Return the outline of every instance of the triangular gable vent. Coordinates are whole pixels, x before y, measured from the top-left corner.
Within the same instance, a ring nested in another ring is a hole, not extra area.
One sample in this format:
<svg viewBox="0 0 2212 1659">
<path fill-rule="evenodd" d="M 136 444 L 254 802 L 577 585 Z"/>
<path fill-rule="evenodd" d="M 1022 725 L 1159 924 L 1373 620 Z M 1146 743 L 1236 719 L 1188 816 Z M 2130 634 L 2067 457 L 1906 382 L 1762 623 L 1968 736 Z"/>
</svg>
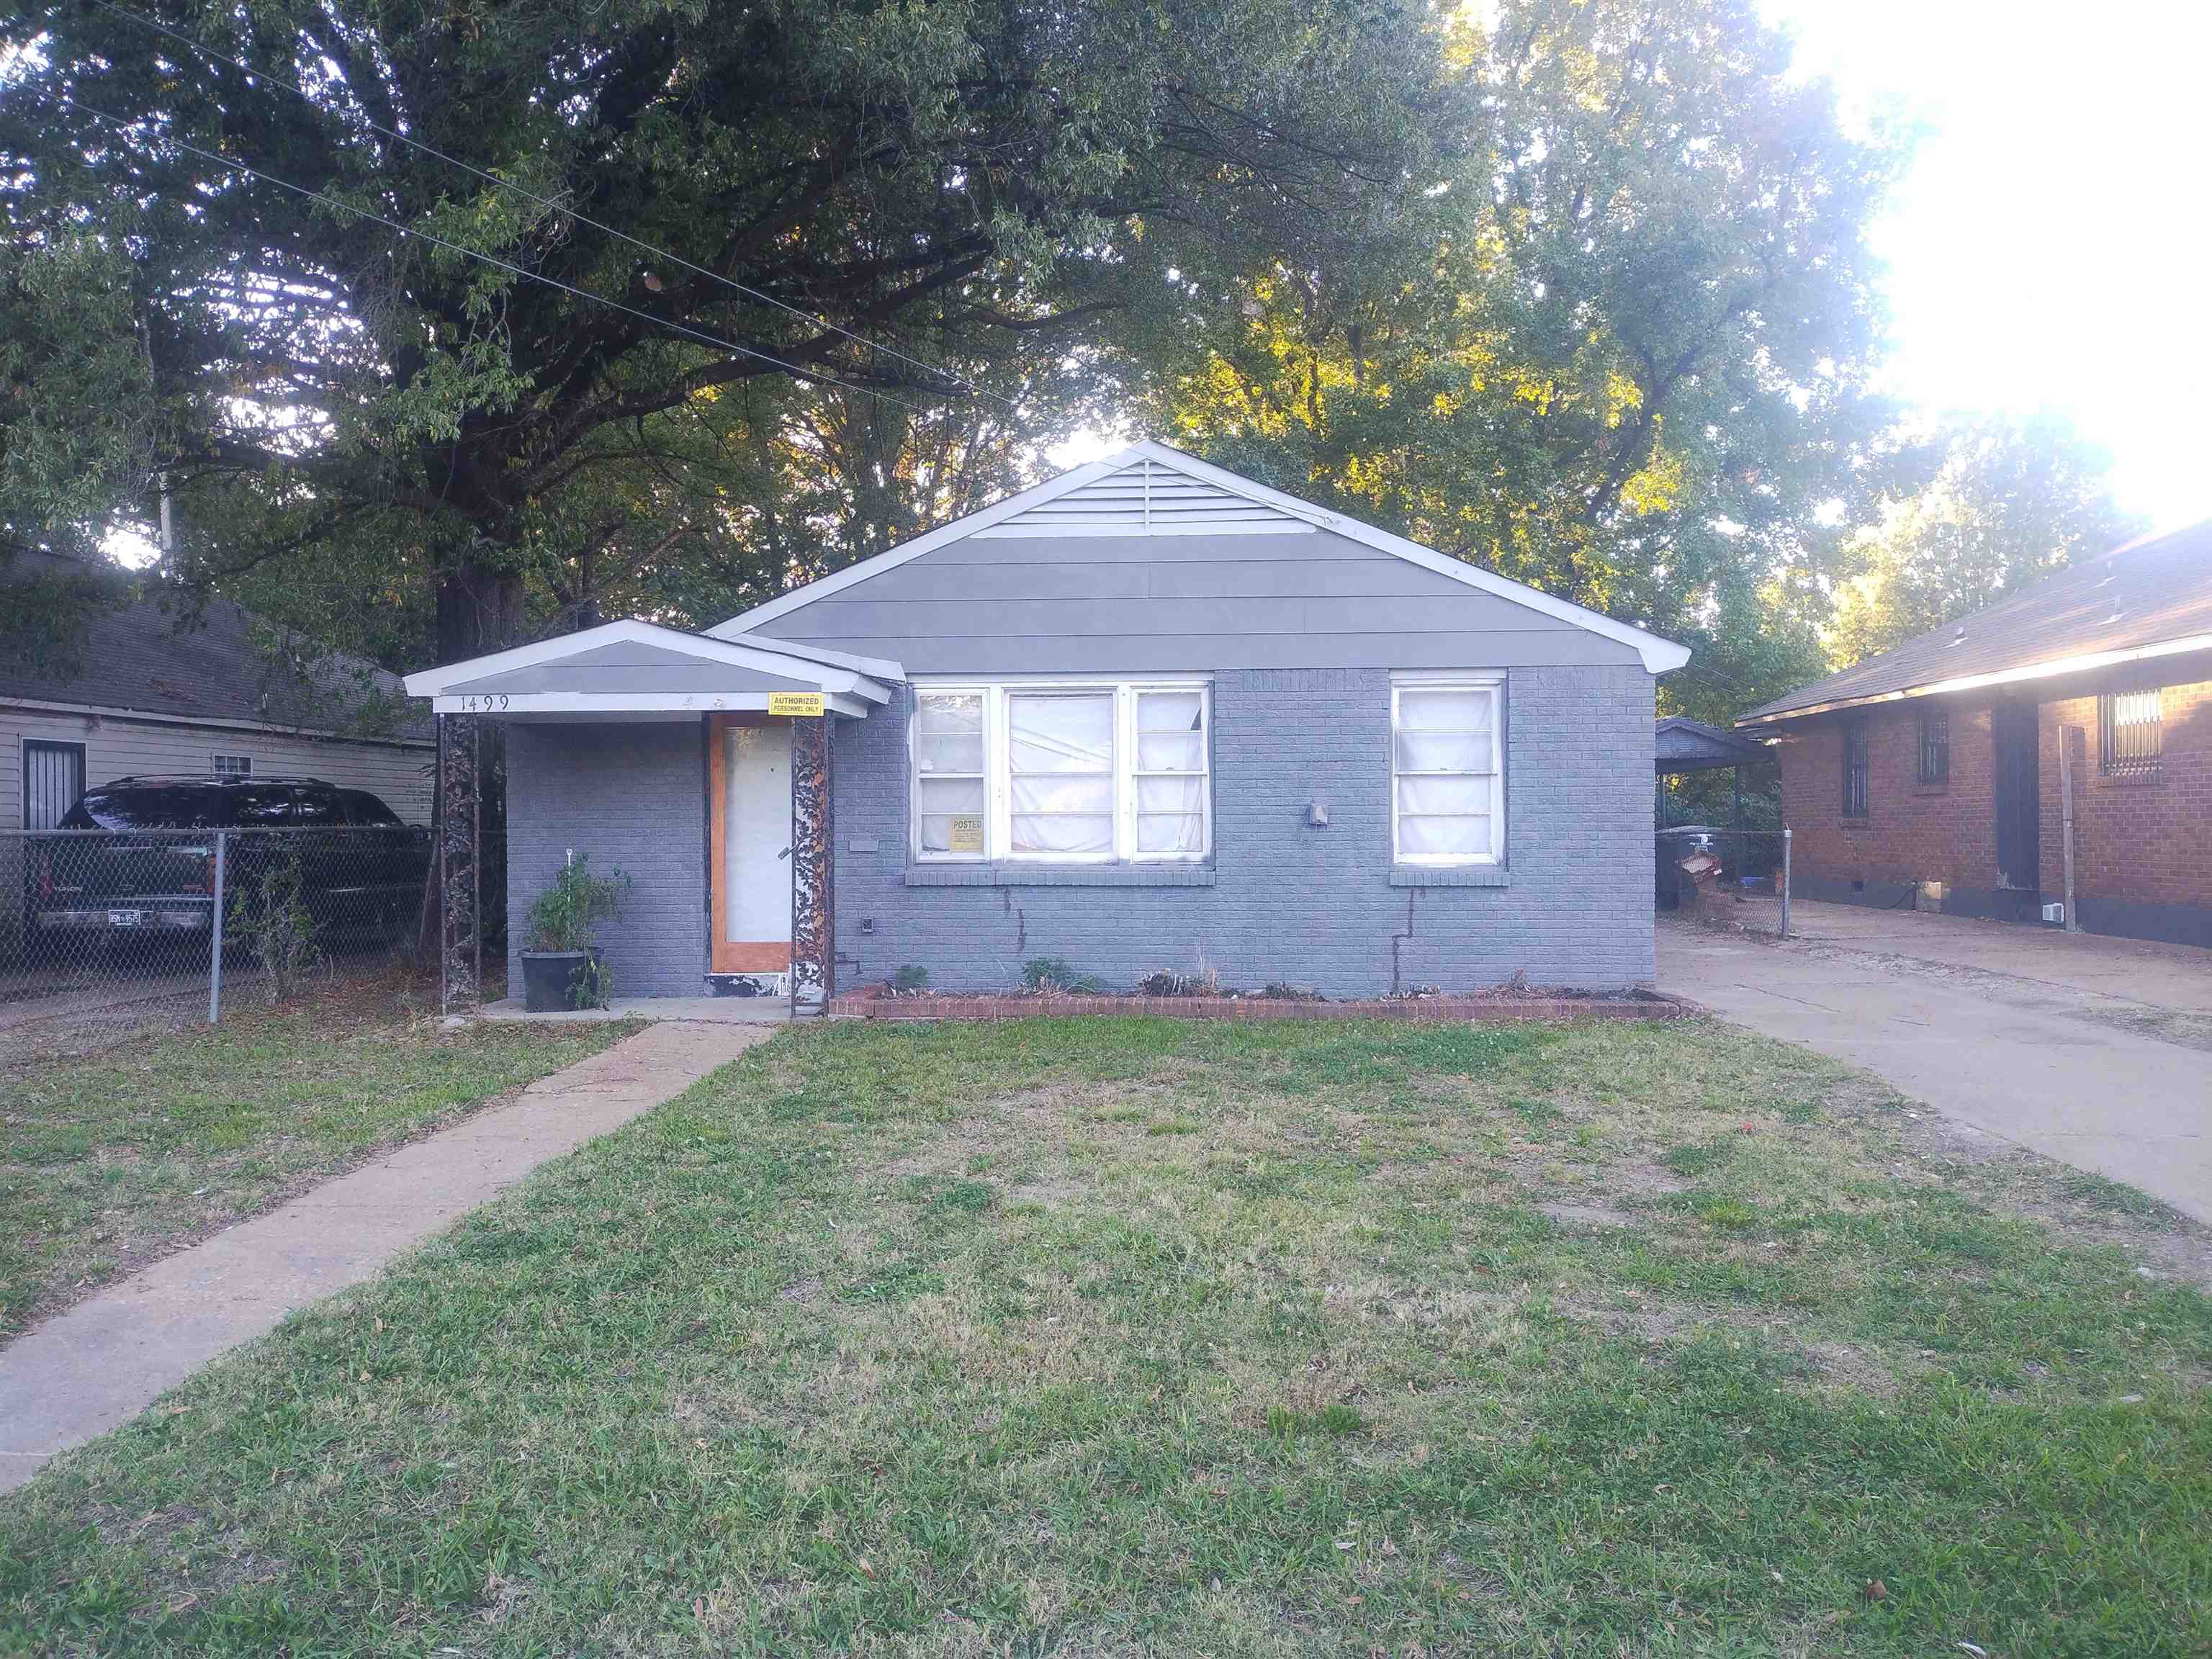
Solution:
<svg viewBox="0 0 2212 1659">
<path fill-rule="evenodd" d="M 1032 538 L 1041 536 L 1117 536 L 1303 532 L 1315 528 L 1310 523 L 1289 513 L 1146 458 L 972 533 L 980 538 Z"/>
</svg>

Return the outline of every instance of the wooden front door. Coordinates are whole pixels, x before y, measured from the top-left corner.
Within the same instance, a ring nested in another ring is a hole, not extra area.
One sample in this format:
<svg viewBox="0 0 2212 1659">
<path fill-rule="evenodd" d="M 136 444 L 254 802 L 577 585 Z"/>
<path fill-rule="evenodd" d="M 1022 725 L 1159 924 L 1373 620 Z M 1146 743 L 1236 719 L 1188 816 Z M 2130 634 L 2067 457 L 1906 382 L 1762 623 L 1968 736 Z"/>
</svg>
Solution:
<svg viewBox="0 0 2212 1659">
<path fill-rule="evenodd" d="M 790 723 L 786 720 L 732 714 L 711 718 L 709 732 L 711 970 L 716 973 L 783 975 L 790 970 L 792 942 L 793 745 Z"/>
<path fill-rule="evenodd" d="M 1996 858 L 2002 887 L 2033 892 L 2039 890 L 2039 771 L 2038 708 L 2035 704 L 1998 701 L 1992 708 Z"/>
</svg>

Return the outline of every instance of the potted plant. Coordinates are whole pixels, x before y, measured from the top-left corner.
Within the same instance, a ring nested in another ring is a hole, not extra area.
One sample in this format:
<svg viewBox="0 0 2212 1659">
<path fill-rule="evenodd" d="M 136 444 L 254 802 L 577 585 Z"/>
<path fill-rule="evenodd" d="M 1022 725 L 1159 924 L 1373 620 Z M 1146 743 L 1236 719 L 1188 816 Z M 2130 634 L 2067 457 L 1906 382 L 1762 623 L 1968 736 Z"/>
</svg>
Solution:
<svg viewBox="0 0 2212 1659">
<path fill-rule="evenodd" d="M 607 1005 L 610 988 L 599 949 L 590 942 L 595 923 L 617 915 L 629 879 L 619 870 L 604 877 L 591 873 L 587 855 L 574 858 L 532 903 L 527 918 L 527 942 L 521 953 L 526 1011 L 548 1012 Z"/>
</svg>

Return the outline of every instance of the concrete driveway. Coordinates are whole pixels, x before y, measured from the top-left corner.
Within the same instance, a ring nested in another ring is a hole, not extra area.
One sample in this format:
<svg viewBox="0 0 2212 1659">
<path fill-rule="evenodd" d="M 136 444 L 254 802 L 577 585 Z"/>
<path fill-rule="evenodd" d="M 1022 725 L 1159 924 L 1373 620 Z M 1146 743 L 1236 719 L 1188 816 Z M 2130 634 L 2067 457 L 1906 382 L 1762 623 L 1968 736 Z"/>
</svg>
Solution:
<svg viewBox="0 0 2212 1659">
<path fill-rule="evenodd" d="M 1955 1121 L 2137 1187 L 2201 1221 L 2212 1222 L 2212 952 L 1938 915 L 1805 902 L 1792 906 L 1796 937 L 1785 942 L 1661 919 L 1657 949 L 1660 988 L 1700 1001 L 1729 1020 L 1861 1066 Z"/>
</svg>

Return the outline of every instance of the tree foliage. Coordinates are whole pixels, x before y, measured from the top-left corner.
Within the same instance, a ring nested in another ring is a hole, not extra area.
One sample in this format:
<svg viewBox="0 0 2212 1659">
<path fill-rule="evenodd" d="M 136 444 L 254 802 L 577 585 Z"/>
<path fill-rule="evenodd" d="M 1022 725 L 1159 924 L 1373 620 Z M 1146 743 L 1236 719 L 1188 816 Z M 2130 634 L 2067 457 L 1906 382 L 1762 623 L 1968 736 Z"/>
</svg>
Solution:
<svg viewBox="0 0 2212 1659">
<path fill-rule="evenodd" d="M 1857 533 L 1848 550 L 1850 572 L 1838 587 L 1827 647 L 1832 666 L 1844 667 L 1982 608 L 2083 556 L 2114 548 L 2144 528 L 2143 521 L 2117 508 L 2106 488 L 2110 457 L 2078 439 L 2063 419 L 2044 413 L 2023 422 L 1994 420 L 1966 423 L 1934 436 L 1899 459 L 1904 482 L 1881 501 L 1877 520 Z"/>
<path fill-rule="evenodd" d="M 1697 644 L 1700 653 L 1680 701 L 1692 711 L 1742 703 L 1803 677 L 1817 660 L 1818 574 L 1864 492 L 1855 464 L 1893 416 L 1865 392 L 1881 344 L 1882 313 L 1866 229 L 1905 155 L 1901 140 L 1847 137 L 1826 88 L 1787 79 L 1788 49 L 1746 0 L 1507 0 L 1484 30 L 1463 21 L 1450 46 L 1478 118 L 1433 181 L 1406 204 L 1392 231 L 1304 269 L 1279 265 L 1243 291 L 1187 289 L 1176 341 L 1147 386 L 1156 417 L 1200 448 L 1516 578 Z"/>
<path fill-rule="evenodd" d="M 252 589 L 248 572 L 301 571 L 310 595 L 356 575 L 432 614 L 439 654 L 450 659 L 635 594 L 680 611 L 769 593 L 1001 483 L 1085 406 L 1059 368 L 1090 320 L 1149 295 L 1166 264 L 1304 257 L 1313 227 L 1355 215 L 1373 189 L 1415 170 L 1441 61 L 1424 9 L 1407 0 L 1161 0 L 1041 9 L 1011 0 L 874 6 L 827 0 L 554 0 L 453 6 L 414 0 L 143 0 L 167 37 L 109 7 L 40 5 L 0 27 L 0 181 L 11 248 L 24 259 L 82 236 L 129 270 L 100 291 L 127 308 L 149 363 L 154 402 L 179 406 L 168 470 L 201 580 Z"/>
</svg>

